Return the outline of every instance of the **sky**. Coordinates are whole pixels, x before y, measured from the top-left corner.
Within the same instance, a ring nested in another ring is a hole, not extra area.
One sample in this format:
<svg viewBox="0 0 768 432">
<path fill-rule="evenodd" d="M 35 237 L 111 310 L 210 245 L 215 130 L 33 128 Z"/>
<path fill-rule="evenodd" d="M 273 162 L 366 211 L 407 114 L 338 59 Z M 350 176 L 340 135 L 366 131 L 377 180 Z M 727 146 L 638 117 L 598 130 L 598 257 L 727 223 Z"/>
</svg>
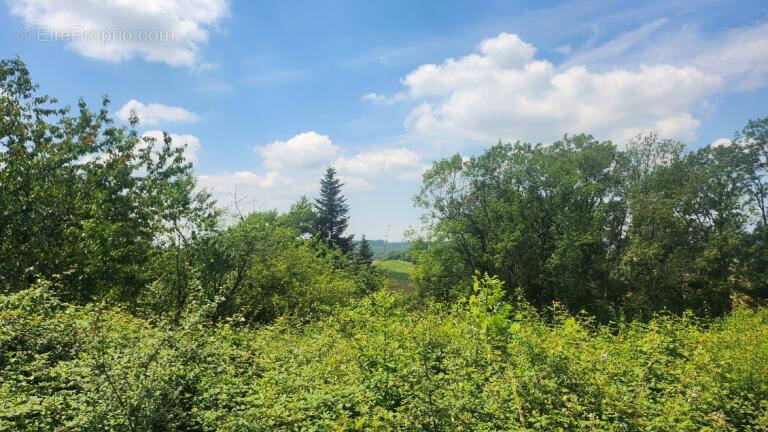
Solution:
<svg viewBox="0 0 768 432">
<path fill-rule="evenodd" d="M 768 116 L 768 4 L 765 0 L 629 1 L 556 2 L 552 1 L 340 1 L 114 0 L 0 0 L 0 57 L 21 56 L 44 92 L 74 106 L 80 97 L 95 107 L 108 94 L 116 122 L 127 122 L 132 110 L 140 117 L 140 133 L 153 137 L 168 131 L 194 163 L 200 186 L 209 189 L 222 207 L 232 208 L 235 196 L 243 210 L 285 210 L 302 195 L 315 197 L 324 168 L 333 165 L 339 172 L 351 210 L 349 233 L 397 241 L 409 226 L 419 230 L 421 211 L 412 205 L 423 172 L 435 161 L 458 153 L 471 157 L 500 140 L 550 143 L 565 134 L 588 133 L 623 147 L 632 136 L 652 131 L 685 142 L 691 150 L 731 137 L 750 119 Z"/>
</svg>

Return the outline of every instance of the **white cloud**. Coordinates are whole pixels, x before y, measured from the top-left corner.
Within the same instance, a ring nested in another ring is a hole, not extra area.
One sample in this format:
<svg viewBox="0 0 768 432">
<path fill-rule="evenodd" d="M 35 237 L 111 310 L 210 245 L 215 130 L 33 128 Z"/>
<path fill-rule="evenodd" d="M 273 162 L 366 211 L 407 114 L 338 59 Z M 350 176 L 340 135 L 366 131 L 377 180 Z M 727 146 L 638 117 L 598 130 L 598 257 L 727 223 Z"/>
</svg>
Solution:
<svg viewBox="0 0 768 432">
<path fill-rule="evenodd" d="M 412 151 L 405 148 L 395 148 L 376 151 L 361 152 L 349 158 L 341 157 L 334 162 L 334 165 L 342 175 L 372 177 L 385 175 L 394 177 L 405 180 L 413 180 L 418 178 L 426 168 L 426 166 L 418 155 Z"/>
<path fill-rule="evenodd" d="M 277 171 L 270 171 L 263 174 L 250 171 L 237 171 L 198 176 L 198 182 L 199 186 L 209 191 L 220 206 L 234 210 L 238 207 L 240 211 L 246 212 L 276 208 L 284 210 L 302 194 L 308 193 L 288 183 Z"/>
<path fill-rule="evenodd" d="M 768 21 L 758 25 L 736 29 L 729 32 L 712 43 L 700 43 L 699 48 L 691 59 L 691 63 L 703 70 L 718 74 L 727 79 L 734 88 L 742 90 L 750 90 L 765 86 L 768 81 Z M 704 38 L 697 32 L 695 36 L 699 40 Z"/>
<path fill-rule="evenodd" d="M 407 99 L 406 95 L 402 93 L 398 93 L 393 96 L 387 96 L 382 94 L 374 93 L 367 93 L 360 98 L 360 100 L 365 102 L 369 102 L 376 105 L 389 106 L 394 104 L 400 101 Z"/>
<path fill-rule="evenodd" d="M 672 138 L 693 139 L 700 123 L 691 112 L 703 105 L 708 97 L 721 88 L 722 79 L 718 76 L 687 65 L 683 67 L 667 65 L 643 66 L 633 69 L 617 69 L 595 73 L 582 66 L 573 66 L 559 71 L 550 61 L 534 59 L 535 48 L 515 35 L 504 33 L 481 42 L 476 53 L 456 59 L 450 58 L 439 64 L 423 64 L 402 79 L 411 99 L 419 103 L 406 118 L 405 128 L 433 142 L 442 143 L 472 141 L 488 144 L 500 139 L 507 140 L 549 141 L 568 133 L 586 132 L 621 142 L 641 131 L 654 130 Z"/>
<path fill-rule="evenodd" d="M 118 118 L 124 121 L 129 121 L 132 109 L 136 113 L 141 125 L 152 126 L 167 122 L 191 123 L 200 120 L 197 115 L 181 107 L 170 106 L 158 103 L 153 103 L 145 104 L 135 99 L 131 99 L 118 110 L 116 114 Z"/>
<path fill-rule="evenodd" d="M 235 192 L 240 199 L 250 203 L 249 209 L 260 208 L 276 208 L 284 209 L 301 195 L 316 195 L 319 181 L 328 165 L 337 168 L 340 178 L 345 184 L 345 191 L 352 191 L 374 187 L 377 180 L 383 178 L 409 181 L 417 179 L 427 167 L 416 153 L 405 148 L 387 148 L 357 152 L 347 156 L 342 154 L 343 149 L 332 142 L 331 138 L 310 130 L 283 141 L 275 141 L 268 145 L 256 147 L 255 151 L 263 158 L 261 170 L 228 172 L 199 176 L 200 185 L 210 190 L 221 205 L 231 206 Z"/>
<path fill-rule="evenodd" d="M 136 57 L 155 62 L 162 62 L 173 66 L 206 67 L 201 61 L 200 46 L 208 42 L 208 31 L 228 14 L 228 0 L 114 0 L 108 1 L 86 0 L 9 0 L 11 12 L 20 17 L 28 24 L 37 28 L 38 40 L 62 40 L 83 56 L 114 62 L 120 62 Z"/>
<path fill-rule="evenodd" d="M 340 147 L 334 144 L 328 136 L 319 134 L 313 131 L 309 131 L 297 135 L 286 141 L 277 141 L 265 146 L 256 147 L 255 151 L 264 158 L 264 166 L 269 169 L 276 170 L 288 168 L 303 168 L 328 164 L 340 152 Z"/>
<path fill-rule="evenodd" d="M 711 147 L 726 147 L 731 145 L 732 144 L 732 140 L 728 138 L 722 137 L 715 140 L 711 143 Z"/>
<path fill-rule="evenodd" d="M 577 65 L 593 64 L 603 59 L 613 59 L 614 63 L 616 58 L 636 46 L 663 27 L 669 21 L 664 18 L 660 18 L 627 32 L 623 33 L 611 40 L 594 48 L 589 49 L 575 54 L 566 61 L 563 66 L 567 67 Z"/>
<path fill-rule="evenodd" d="M 172 147 L 177 148 L 181 148 L 185 146 L 184 153 L 186 160 L 196 163 L 198 160 L 197 154 L 200 149 L 199 139 L 193 135 L 185 134 L 174 134 L 173 133 L 169 134 L 172 140 Z M 155 139 L 158 145 L 163 143 L 163 132 L 159 130 L 151 130 L 143 133 L 142 136 Z"/>
<path fill-rule="evenodd" d="M 617 67 L 629 68 L 648 63 L 695 67 L 703 72 L 717 75 L 722 78 L 726 89 L 749 90 L 761 87 L 768 83 L 768 22 L 762 22 L 749 26 L 740 27 L 717 33 L 701 31 L 696 25 L 686 25 L 675 28 L 668 28 L 666 20 L 661 19 L 649 23 L 598 46 L 576 51 L 561 67 L 587 64 L 596 69 L 613 69 Z"/>
<path fill-rule="evenodd" d="M 208 175 L 203 175 L 198 178 L 204 187 L 215 189 L 225 189 L 217 192 L 230 193 L 234 193 L 238 188 L 242 187 L 250 191 L 255 189 L 260 190 L 265 190 L 288 185 L 280 176 L 278 172 L 272 171 L 261 174 L 249 171 L 238 171 L 236 172 L 225 172 L 220 174 Z"/>
<path fill-rule="evenodd" d="M 255 152 L 262 157 L 261 169 L 211 174 L 198 177 L 201 186 L 211 191 L 214 198 L 225 207 L 232 207 L 236 194 L 241 208 L 244 202 L 248 210 L 279 208 L 284 210 L 301 195 L 312 195 L 316 193 L 318 181 L 326 168 L 332 164 L 342 149 L 327 136 L 311 130 L 294 136 L 284 141 L 275 141 L 267 145 L 255 147 Z"/>
</svg>

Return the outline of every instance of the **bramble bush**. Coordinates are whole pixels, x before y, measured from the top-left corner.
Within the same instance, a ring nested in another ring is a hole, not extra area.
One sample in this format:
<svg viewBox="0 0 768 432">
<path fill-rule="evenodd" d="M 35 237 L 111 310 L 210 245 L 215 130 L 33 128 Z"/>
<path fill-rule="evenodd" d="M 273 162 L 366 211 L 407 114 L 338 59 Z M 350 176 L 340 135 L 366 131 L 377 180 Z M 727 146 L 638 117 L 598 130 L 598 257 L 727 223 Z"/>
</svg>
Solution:
<svg viewBox="0 0 768 432">
<path fill-rule="evenodd" d="M 706 321 L 689 316 L 658 316 L 647 322 L 620 322 L 606 327 L 585 316 L 569 314 L 562 308 L 547 313 L 555 318 L 546 321 L 519 296 L 517 301 L 507 304 L 500 281 L 486 277 L 476 279 L 472 297 L 452 306 L 429 304 L 417 307 L 399 296 L 382 290 L 305 325 L 282 319 L 268 326 L 245 328 L 233 321 L 210 322 L 207 318 L 215 304 L 189 308 L 177 324 L 145 321 L 115 307 L 70 305 L 57 300 L 45 283 L 0 298 L 0 431 L 89 430 L 138 431 L 210 430 L 233 431 L 318 430 L 669 430 L 767 430 L 768 414 L 768 310 L 738 309 L 724 317 Z"/>
</svg>

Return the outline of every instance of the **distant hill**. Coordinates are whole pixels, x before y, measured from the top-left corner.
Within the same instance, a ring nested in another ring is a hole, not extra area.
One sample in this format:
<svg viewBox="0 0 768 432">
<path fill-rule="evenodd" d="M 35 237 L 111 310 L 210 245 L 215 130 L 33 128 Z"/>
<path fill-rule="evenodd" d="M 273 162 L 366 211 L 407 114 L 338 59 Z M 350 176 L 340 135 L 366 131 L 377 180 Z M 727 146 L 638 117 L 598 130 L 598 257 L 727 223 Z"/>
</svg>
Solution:
<svg viewBox="0 0 768 432">
<path fill-rule="evenodd" d="M 388 253 L 393 251 L 398 252 L 404 252 L 410 250 L 410 242 L 389 242 L 385 240 L 368 240 L 374 255 L 373 258 L 378 260 Z"/>
</svg>

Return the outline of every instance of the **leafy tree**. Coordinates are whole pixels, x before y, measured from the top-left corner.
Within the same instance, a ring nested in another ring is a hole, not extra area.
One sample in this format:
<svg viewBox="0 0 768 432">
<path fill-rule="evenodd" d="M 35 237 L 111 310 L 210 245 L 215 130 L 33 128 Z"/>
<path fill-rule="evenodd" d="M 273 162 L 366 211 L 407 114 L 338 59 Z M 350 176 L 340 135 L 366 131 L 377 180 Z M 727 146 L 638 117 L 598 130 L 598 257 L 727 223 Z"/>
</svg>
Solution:
<svg viewBox="0 0 768 432">
<path fill-rule="evenodd" d="M 363 263 L 370 265 L 373 261 L 373 252 L 371 248 L 369 243 L 363 234 L 359 243 L 357 253 Z"/>
<path fill-rule="evenodd" d="M 749 120 L 745 127 L 736 137 L 734 141 L 736 146 L 743 149 L 749 159 L 750 166 L 752 167 L 749 178 L 749 184 L 748 188 L 752 201 L 756 205 L 758 212 L 758 218 L 757 223 L 764 226 L 768 224 L 768 117 L 755 120 Z"/>
<path fill-rule="evenodd" d="M 468 286 L 467 277 L 475 271 L 498 275 L 511 287 L 521 287 L 536 306 L 558 301 L 575 310 L 589 305 L 596 312 L 608 307 L 619 294 L 619 287 L 610 279 L 610 269 L 615 257 L 624 210 L 621 204 L 617 166 L 618 151 L 611 143 L 597 141 L 589 135 L 567 137 L 549 146 L 522 144 L 498 144 L 477 157 L 464 160 L 458 155 L 437 163 L 424 175 L 424 185 L 415 202 L 427 210 L 427 221 L 431 226 L 432 240 L 437 244 L 428 248 L 441 264 L 417 251 L 423 261 L 429 261 L 428 267 L 440 272 L 447 270 L 460 278 L 446 286 L 435 286 L 435 290 L 444 294 L 451 291 L 450 285 L 461 287 Z M 416 277 L 423 281 L 434 280 L 435 285 L 447 283 L 444 276 L 421 274 Z"/>
<path fill-rule="evenodd" d="M 141 298 L 141 304 L 154 315 L 176 317 L 177 312 L 186 305 L 196 308 L 207 305 L 216 305 L 210 315 L 215 321 L 239 316 L 247 324 L 269 323 L 281 317 L 304 322 L 327 313 L 333 306 L 348 303 L 365 293 L 378 289 L 382 283 L 381 277 L 368 266 L 360 265 L 354 254 L 344 254 L 337 248 L 329 249 L 308 239 L 295 227 L 285 223 L 291 212 L 279 215 L 277 210 L 245 214 L 240 221 L 197 241 L 183 251 L 189 266 L 190 282 L 180 304 L 177 300 L 174 274 L 170 271 L 157 283 L 152 285 Z"/>
<path fill-rule="evenodd" d="M 467 277 L 475 271 L 499 276 L 511 290 L 520 288 L 530 302 L 539 307 L 559 302 L 575 313 L 584 309 L 607 321 L 621 313 L 649 318 L 661 309 L 681 313 L 689 308 L 701 314 L 721 314 L 730 308 L 731 294 L 738 291 L 759 298 L 766 298 L 765 243 L 761 206 L 761 122 L 751 122 L 735 146 L 707 147 L 685 154 L 681 143 L 651 135 L 637 137 L 622 151 L 610 142 L 601 142 L 588 135 L 568 136 L 548 146 L 521 143 L 497 145 L 476 157 L 464 159 L 458 155 L 434 164 L 425 174 L 423 186 L 414 202 L 425 209 L 429 235 L 425 242 L 415 244 L 412 253 L 419 265 L 415 278 L 422 291 L 446 300 L 466 294 Z"/>
<path fill-rule="evenodd" d="M 329 167 L 320 182 L 320 197 L 315 200 L 315 210 L 317 214 L 314 231 L 316 236 L 329 248 L 338 248 L 346 254 L 353 249 L 353 235 L 344 236 L 348 223 L 348 217 L 349 208 L 341 191 L 344 184 L 337 178 L 337 172 L 333 167 Z"/>
<path fill-rule="evenodd" d="M 41 276 L 55 282 L 66 299 L 82 301 L 98 297 L 108 297 L 131 301 L 156 274 L 151 274 L 151 264 L 159 254 L 210 229 L 216 223 L 216 212 L 207 193 L 197 190 L 191 164 L 184 160 L 182 146 L 174 146 L 167 133 L 161 143 L 139 137 L 135 129 L 137 122 L 135 115 L 129 127 L 115 127 L 109 115 L 109 100 L 105 97 L 99 111 L 91 111 L 81 99 L 74 116 L 69 107 L 59 108 L 55 98 L 39 95 L 23 62 L 19 58 L 0 61 L 0 219 L 0 285 L 5 289 L 22 290 Z"/>
<path fill-rule="evenodd" d="M 291 205 L 290 210 L 285 214 L 280 217 L 281 224 L 294 229 L 298 231 L 301 236 L 312 234 L 316 221 L 317 215 L 314 207 L 310 200 L 305 196 L 302 196 L 298 201 Z"/>
<path fill-rule="evenodd" d="M 351 265 L 336 266 L 337 261 L 347 259 L 336 255 L 333 250 L 318 254 L 309 242 L 303 241 L 295 228 L 279 226 L 277 213 L 273 211 L 249 214 L 239 223 L 225 230 L 212 252 L 221 259 L 209 261 L 214 265 L 202 267 L 203 281 L 202 287 L 208 299 L 221 298 L 217 311 L 218 318 L 238 315 L 253 323 L 269 322 L 280 316 L 291 316 L 301 320 L 308 320 L 317 315 L 326 312 L 325 308 L 350 301 L 365 288 L 357 282 Z"/>
<path fill-rule="evenodd" d="M 730 147 L 736 147 L 743 151 L 748 161 L 748 181 L 746 187 L 750 203 L 754 208 L 755 217 L 750 220 L 750 224 L 754 224 L 755 229 L 748 237 L 744 246 L 741 275 L 741 279 L 746 285 L 745 291 L 755 298 L 768 298 L 768 117 L 755 120 L 750 120 L 742 131 L 735 136 L 734 144 Z"/>
</svg>

